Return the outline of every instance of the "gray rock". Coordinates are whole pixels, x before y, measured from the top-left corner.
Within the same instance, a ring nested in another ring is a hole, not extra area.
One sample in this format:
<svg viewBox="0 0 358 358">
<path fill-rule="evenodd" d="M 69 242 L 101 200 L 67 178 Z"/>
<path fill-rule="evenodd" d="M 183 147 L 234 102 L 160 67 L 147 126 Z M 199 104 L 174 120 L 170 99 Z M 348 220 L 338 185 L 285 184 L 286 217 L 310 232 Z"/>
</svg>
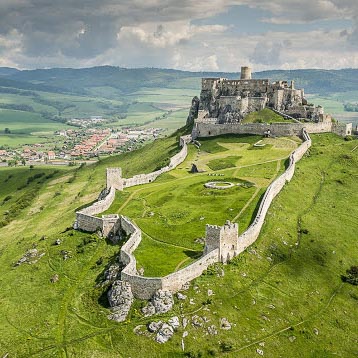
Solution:
<svg viewBox="0 0 358 358">
<path fill-rule="evenodd" d="M 174 302 L 172 294 L 170 291 L 162 290 L 158 290 L 154 295 L 151 300 L 152 303 L 155 308 L 155 313 L 160 314 L 165 313 L 171 310 L 173 306 Z"/>
<path fill-rule="evenodd" d="M 177 316 L 174 316 L 172 317 L 168 320 L 168 324 L 174 328 L 172 329 L 176 329 L 179 328 L 180 324 L 179 319 Z"/>
<path fill-rule="evenodd" d="M 256 349 L 256 351 L 259 355 L 263 356 L 264 354 L 263 350 L 259 349 Z"/>
<path fill-rule="evenodd" d="M 296 337 L 295 336 L 291 336 L 288 338 L 291 343 L 295 341 L 296 339 Z"/>
<path fill-rule="evenodd" d="M 155 309 L 154 305 L 150 302 L 148 302 L 147 306 L 143 307 L 141 310 L 145 317 L 151 316 L 155 314 Z"/>
<path fill-rule="evenodd" d="M 208 289 L 207 294 L 208 296 L 212 296 L 213 295 L 213 291 L 210 289 Z"/>
<path fill-rule="evenodd" d="M 177 298 L 180 300 L 184 300 L 188 297 L 187 296 L 179 292 L 177 294 Z"/>
<path fill-rule="evenodd" d="M 314 328 L 313 331 L 315 335 L 318 335 L 319 334 L 319 330 L 316 328 Z"/>
<path fill-rule="evenodd" d="M 164 323 L 160 329 L 159 330 L 156 336 L 156 342 L 161 343 L 161 344 L 165 343 L 172 337 L 174 332 L 173 328 L 169 325 L 165 323 Z"/>
<path fill-rule="evenodd" d="M 220 321 L 220 328 L 224 330 L 230 330 L 231 328 L 231 323 L 226 319 L 228 318 L 222 318 Z"/>
<path fill-rule="evenodd" d="M 204 321 L 202 317 L 195 315 L 191 318 L 192 324 L 192 326 L 196 328 L 203 327 L 204 323 Z"/>
<path fill-rule="evenodd" d="M 155 321 L 151 322 L 148 326 L 148 330 L 153 333 L 158 331 L 162 326 L 163 325 L 162 321 L 156 322 Z"/>
<path fill-rule="evenodd" d="M 118 264 L 112 264 L 104 273 L 104 282 L 101 284 L 104 285 L 109 284 L 114 282 L 117 278 L 121 268 L 122 267 Z"/>
<path fill-rule="evenodd" d="M 114 320 L 118 322 L 121 322 L 125 320 L 129 312 L 131 306 L 133 302 L 134 298 L 132 293 L 130 284 L 128 282 L 117 280 L 113 284 L 107 295 L 109 303 L 112 308 L 112 313 L 108 317 L 109 319 Z"/>
<path fill-rule="evenodd" d="M 15 263 L 14 267 L 19 266 L 25 263 L 29 264 L 33 264 L 37 262 L 41 257 L 45 255 L 45 253 L 41 253 L 35 248 L 31 249 L 30 249 Z"/>
<path fill-rule="evenodd" d="M 56 239 L 56 242 L 55 240 L 54 245 L 60 245 L 61 244 L 61 240 L 60 239 Z"/>
<path fill-rule="evenodd" d="M 185 282 L 187 283 L 183 284 L 182 289 L 183 290 L 188 290 L 190 287 L 190 282 Z"/>
<path fill-rule="evenodd" d="M 188 319 L 184 317 L 182 321 L 183 328 L 187 328 L 186 327 L 188 323 Z"/>
<path fill-rule="evenodd" d="M 61 250 L 60 254 L 62 255 L 63 260 L 67 260 L 67 259 L 71 258 L 70 252 L 65 250 Z"/>
<path fill-rule="evenodd" d="M 217 335 L 218 333 L 217 329 L 215 325 L 212 325 L 208 327 L 208 333 L 211 335 Z"/>
</svg>

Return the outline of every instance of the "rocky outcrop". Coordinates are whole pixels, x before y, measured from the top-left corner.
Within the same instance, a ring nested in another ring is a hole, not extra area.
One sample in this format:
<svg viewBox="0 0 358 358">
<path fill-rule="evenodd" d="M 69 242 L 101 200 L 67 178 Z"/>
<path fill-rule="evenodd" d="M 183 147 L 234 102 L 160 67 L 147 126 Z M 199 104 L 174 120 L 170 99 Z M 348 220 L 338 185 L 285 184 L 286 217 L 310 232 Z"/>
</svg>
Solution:
<svg viewBox="0 0 358 358">
<path fill-rule="evenodd" d="M 198 116 L 199 104 L 199 99 L 196 95 L 195 97 L 193 97 L 191 106 L 189 111 L 189 115 L 188 115 L 186 124 L 188 125 L 192 125 L 194 122 L 194 118 L 195 120 Z"/>
<path fill-rule="evenodd" d="M 129 312 L 131 306 L 133 302 L 134 298 L 132 293 L 130 283 L 118 280 L 113 283 L 111 288 L 108 292 L 108 299 L 109 303 L 112 308 L 111 310 L 112 312 L 108 317 L 109 319 L 114 320 L 118 322 L 121 322 L 125 320 Z"/>
<path fill-rule="evenodd" d="M 171 310 L 174 303 L 173 297 L 171 292 L 170 291 L 162 290 L 158 290 L 153 296 L 149 302 L 148 305 L 143 308 L 142 309 L 142 313 L 146 316 L 150 316 L 156 314 L 160 314 L 165 313 Z"/>
<path fill-rule="evenodd" d="M 19 266 L 25 263 L 28 264 L 35 264 L 41 257 L 45 255 L 45 253 L 43 253 L 39 252 L 35 247 L 34 249 L 30 249 L 14 264 L 15 268 L 17 266 Z"/>
</svg>

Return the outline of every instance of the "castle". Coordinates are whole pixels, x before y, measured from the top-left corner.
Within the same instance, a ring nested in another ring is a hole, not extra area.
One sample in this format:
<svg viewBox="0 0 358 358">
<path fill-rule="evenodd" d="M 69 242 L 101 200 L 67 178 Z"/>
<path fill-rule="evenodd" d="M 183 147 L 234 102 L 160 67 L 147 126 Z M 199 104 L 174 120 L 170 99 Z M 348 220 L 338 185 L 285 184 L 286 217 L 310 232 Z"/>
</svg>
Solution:
<svg viewBox="0 0 358 358">
<path fill-rule="evenodd" d="M 203 78 L 200 98 L 196 97 L 193 98 L 187 122 L 194 125 L 192 133 L 193 138 L 213 136 L 228 134 L 254 134 L 262 135 L 269 133 L 275 136 L 284 136 L 301 135 L 304 128 L 308 133 L 319 133 L 332 132 L 342 136 L 352 134 L 352 124 L 342 124 L 334 122 L 329 114 L 325 114 L 323 107 L 309 104 L 305 98 L 303 89 L 296 89 L 292 80 L 289 86 L 287 81 L 276 81 L 271 83 L 268 79 L 252 79 L 250 67 L 241 67 L 241 78 L 237 80 L 231 80 L 224 78 Z M 272 123 L 244 123 L 243 119 L 250 113 L 266 109 L 270 109 L 282 116 L 282 122 Z"/>
<path fill-rule="evenodd" d="M 119 232 L 125 233 L 128 239 L 121 247 L 118 259 L 124 267 L 116 276 L 112 287 L 122 287 L 119 296 L 143 299 L 152 299 L 160 290 L 172 293 L 177 292 L 188 282 L 199 276 L 212 264 L 218 262 L 226 263 L 249 247 L 258 238 L 269 208 L 274 198 L 293 176 L 296 164 L 311 146 L 311 140 L 308 133 L 333 132 L 343 136 L 352 133 L 352 125 L 340 125 L 332 122 L 330 116 L 324 114 L 323 108 L 307 104 L 303 90 L 295 90 L 293 82 L 289 87 L 285 80 L 271 83 L 267 80 L 251 80 L 251 69 L 243 66 L 240 80 L 214 79 L 203 79 L 200 99 L 194 96 L 188 119 L 193 125 L 192 134 L 180 137 L 181 150 L 171 158 L 169 165 L 149 174 L 141 174 L 128 178 L 123 178 L 121 168 L 107 168 L 107 187 L 100 195 L 98 201 L 76 213 L 74 228 L 92 232 L 99 230 L 107 237 L 112 238 Z M 188 151 L 187 144 L 197 138 L 231 133 L 264 135 L 268 130 L 275 136 L 299 135 L 304 142 L 290 154 L 286 170 L 269 185 L 262 199 L 251 225 L 242 233 L 238 234 L 238 224 L 227 222 L 222 226 L 206 225 L 205 247 L 202 256 L 190 265 L 164 277 L 144 277 L 138 273 L 134 252 L 140 243 L 142 232 L 130 219 L 121 215 L 97 215 L 108 209 L 114 201 L 116 190 L 121 190 L 133 186 L 151 183 L 160 175 L 173 169 L 185 160 Z M 293 120 L 280 123 L 240 123 L 245 114 L 265 108 L 270 108 Z M 123 321 L 128 313 L 132 299 L 128 299 L 129 305 L 112 306 L 114 312 L 123 312 L 118 315 L 110 315 L 109 318 Z"/>
<path fill-rule="evenodd" d="M 241 67 L 241 78 L 238 80 L 229 80 L 225 78 L 203 78 L 198 111 L 198 119 L 215 118 L 218 123 L 239 123 L 249 112 L 259 111 L 267 107 L 286 115 L 295 118 L 302 118 L 316 122 L 320 122 L 331 121 L 331 116 L 324 114 L 323 107 L 309 104 L 305 98 L 303 89 L 295 89 L 293 80 L 289 85 L 287 81 L 277 81 L 270 83 L 269 79 L 252 79 L 251 74 L 251 68 L 247 67 Z"/>
</svg>

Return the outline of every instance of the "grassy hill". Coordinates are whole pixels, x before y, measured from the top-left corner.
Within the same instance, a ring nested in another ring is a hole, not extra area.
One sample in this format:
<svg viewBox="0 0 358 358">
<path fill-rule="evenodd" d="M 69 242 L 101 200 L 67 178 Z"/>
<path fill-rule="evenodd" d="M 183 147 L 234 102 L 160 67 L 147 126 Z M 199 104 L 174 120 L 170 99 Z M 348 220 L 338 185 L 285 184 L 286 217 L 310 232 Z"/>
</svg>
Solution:
<svg viewBox="0 0 358 358">
<path fill-rule="evenodd" d="M 238 357 L 256 356 L 258 348 L 268 357 L 304 357 L 354 356 L 357 352 L 354 343 L 356 339 L 355 311 L 358 295 L 357 287 L 341 280 L 347 269 L 357 264 L 358 253 L 355 243 L 358 194 L 355 187 L 358 168 L 356 141 L 346 141 L 332 134 L 312 135 L 313 147 L 297 166 L 295 176 L 274 201 L 259 239 L 251 248 L 227 265 L 216 265 L 204 275 L 197 279 L 185 293 L 188 300 L 177 302 L 171 314 L 155 317 L 164 320 L 174 315 L 190 320 L 186 329 L 181 326 L 168 343 L 161 345 L 154 342 L 151 335 L 138 335 L 133 332 L 134 328 L 154 321 L 139 314 L 142 302 L 136 301 L 128 320 L 121 324 L 107 320 L 108 304 L 105 299 L 105 289 L 97 286 L 109 262 L 114 260 L 120 248 L 92 235 L 71 230 L 75 209 L 94 200 L 105 183 L 105 167 L 110 166 L 122 166 L 125 176 L 153 170 L 177 148 L 176 136 L 165 138 L 137 151 L 103 160 L 93 166 L 83 166 L 57 171 L 53 168 L 41 169 L 8 168 L 0 171 L 0 214 L 6 217 L 15 205 L 20 206 L 8 223 L 0 229 L 0 354 L 19 357 L 63 357 L 67 356 L 120 357 L 136 356 L 157 357 L 191 357 L 219 356 Z M 214 138 L 206 140 L 202 147 L 222 159 L 233 156 L 229 148 L 231 139 Z M 240 176 L 249 177 L 269 175 L 276 168 L 266 167 L 240 169 Z M 34 264 L 13 265 L 29 250 L 35 248 L 43 256 Z M 220 320 L 224 316 L 233 324 L 230 330 L 220 330 Z M 213 324 L 217 329 L 217 335 L 208 335 L 208 328 Z M 181 348 L 182 333 L 188 331 L 188 336 L 184 338 L 185 352 Z M 49 281 L 56 273 L 60 280 L 54 284 Z M 203 152 L 201 165 L 211 164 L 205 158 Z M 32 197 L 19 203 L 19 198 L 28 196 Z M 202 325 L 192 325 L 197 319 Z M 58 238 L 61 245 L 53 245 Z M 164 176 L 158 183 L 169 179 Z M 214 292 L 208 297 L 208 289 Z"/>
</svg>

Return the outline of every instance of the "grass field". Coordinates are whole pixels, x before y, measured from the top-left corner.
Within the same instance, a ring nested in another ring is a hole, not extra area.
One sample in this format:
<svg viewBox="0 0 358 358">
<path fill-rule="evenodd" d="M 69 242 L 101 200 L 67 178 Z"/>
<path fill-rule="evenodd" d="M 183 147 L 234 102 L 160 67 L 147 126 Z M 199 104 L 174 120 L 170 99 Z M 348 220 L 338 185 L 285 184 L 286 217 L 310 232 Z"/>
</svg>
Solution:
<svg viewBox="0 0 358 358">
<path fill-rule="evenodd" d="M 57 121 L 50 120 L 49 116 L 61 116 L 62 120 L 74 118 L 88 118 L 95 115 L 111 120 L 103 126 L 117 128 L 132 126 L 143 126 L 143 128 L 155 127 L 164 129 L 162 135 L 168 135 L 185 124 L 189 106 L 195 91 L 188 89 L 168 89 L 152 88 L 128 94 L 123 93 L 115 89 L 111 91 L 109 87 L 94 87 L 90 90 L 93 95 L 83 96 L 71 94 L 65 94 L 36 91 L 29 92 L 21 92 L 14 94 L 5 93 L 1 95 L 0 112 L 0 146 L 7 146 L 14 148 L 28 144 L 51 142 L 55 140 L 54 131 L 66 128 L 74 128 Z M 28 110 L 1 109 L 1 105 L 25 105 Z M 5 128 L 10 128 L 11 136 L 3 136 Z"/>
<path fill-rule="evenodd" d="M 36 194 L 9 224 L 0 229 L 0 355 L 14 357 L 164 357 L 202 356 L 245 357 L 258 356 L 257 350 L 261 349 L 266 357 L 352 357 L 356 355 L 356 323 L 357 287 L 341 281 L 340 276 L 351 266 L 357 264 L 356 221 L 358 215 L 356 181 L 358 166 L 356 141 L 347 142 L 333 134 L 312 135 L 313 147 L 297 166 L 295 175 L 274 201 L 259 239 L 252 247 L 226 266 L 217 265 L 196 280 L 186 292 L 187 300 L 176 303 L 172 312 L 155 318 L 165 320 L 174 315 L 189 319 L 183 353 L 181 343 L 183 331 L 182 325 L 167 344 L 161 345 L 155 343 L 152 336 L 138 336 L 132 331 L 136 326 L 149 324 L 153 318 L 143 318 L 139 312 L 142 302 L 136 301 L 127 321 L 121 324 L 108 320 L 108 304 L 105 299 L 105 288 L 96 287 L 108 263 L 114 260 L 120 248 L 92 235 L 71 230 L 76 208 L 94 200 L 105 182 L 105 167 L 110 166 L 123 166 L 126 176 L 152 170 L 175 149 L 175 136 L 153 143 L 147 148 L 121 156 L 105 159 L 92 166 L 67 168 L 48 179 L 31 180 L 23 190 L 36 189 Z M 262 158 L 263 163 L 234 169 L 223 169 L 233 177 L 245 178 L 252 182 L 268 182 L 282 162 L 267 162 Z M 27 183 L 28 177 L 34 176 L 29 169 L 8 168 L 0 171 L 0 202 L 18 186 Z M 190 180 L 186 164 L 175 171 L 167 174 L 158 180 L 158 192 L 170 180 Z M 35 248 L 45 255 L 34 265 L 12 266 L 28 249 Z M 171 270 L 178 268 L 173 258 L 182 255 L 180 265 L 187 265 L 195 256 L 196 249 L 185 256 L 175 248 L 167 249 Z M 212 155 L 232 155 L 230 143 L 227 138 L 218 138 L 215 145 L 206 144 L 208 148 L 225 148 Z M 192 148 L 189 159 L 204 167 L 213 158 L 202 149 L 199 154 Z M 250 150 L 238 142 L 236 146 L 253 158 L 268 155 L 274 147 L 261 150 Z M 221 317 L 226 317 L 232 324 L 231 330 L 219 329 Z M 14 202 L 14 197 L 0 206 L 3 214 Z M 146 251 L 152 241 L 144 235 L 142 250 Z M 192 326 L 192 320 L 195 315 L 202 319 L 202 326 Z M 217 327 L 218 335 L 207 335 L 209 325 Z M 59 281 L 51 284 L 50 279 L 55 274 L 59 274 Z M 70 259 L 63 260 L 62 250 L 69 252 Z M 256 205 L 252 201 L 246 211 L 253 212 Z M 197 175 L 198 184 L 201 176 L 213 179 L 204 173 Z M 61 239 L 61 246 L 53 245 L 55 239 Z M 217 268 L 224 270 L 224 276 L 216 274 Z M 245 217 L 245 213 L 239 217 L 239 224 Z M 157 256 L 147 255 L 149 261 Z M 214 292 L 209 298 L 208 289 Z"/>
<path fill-rule="evenodd" d="M 267 108 L 257 112 L 252 112 L 247 115 L 243 120 L 242 123 L 279 123 L 283 122 L 288 123 L 294 122 L 295 121 L 285 119 L 281 116 L 271 110 Z"/>
</svg>

